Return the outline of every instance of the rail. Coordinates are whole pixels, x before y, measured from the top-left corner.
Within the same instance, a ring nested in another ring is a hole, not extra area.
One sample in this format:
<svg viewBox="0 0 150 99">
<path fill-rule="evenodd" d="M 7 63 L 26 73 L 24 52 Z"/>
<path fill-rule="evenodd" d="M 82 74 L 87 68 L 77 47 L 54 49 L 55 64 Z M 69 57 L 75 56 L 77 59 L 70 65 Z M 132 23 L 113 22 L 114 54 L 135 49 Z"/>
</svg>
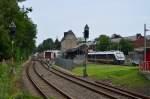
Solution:
<svg viewBox="0 0 150 99">
<path fill-rule="evenodd" d="M 31 82 L 33 85 L 44 99 L 48 99 L 49 98 L 42 90 L 32 78 L 29 72 L 29 66 L 27 66 L 26 71 L 27 77 Z"/>
<path fill-rule="evenodd" d="M 102 85 L 107 86 L 120 91 L 127 93 L 140 98 L 143 99 L 150 99 L 150 97 L 148 96 L 143 95 L 138 93 L 132 92 L 121 88 L 115 87 L 105 83 L 99 81 L 95 81 L 96 83 Z"/>
<path fill-rule="evenodd" d="M 73 75 L 63 72 L 55 68 L 53 68 L 57 71 L 63 73 L 67 75 L 72 76 L 72 77 L 87 83 L 89 83 L 95 86 L 109 90 L 122 95 L 135 99 L 139 99 L 139 97 L 142 99 L 144 98 L 142 97 L 146 97 L 138 94 L 135 94 L 127 93 L 127 91 L 121 90 L 117 90 L 117 89 L 113 87 L 114 88 L 107 86 L 103 86 L 105 85 L 95 83 L 87 80 L 82 79 Z"/>
<path fill-rule="evenodd" d="M 71 77 L 82 81 L 88 83 L 89 83 L 95 86 L 107 89 L 119 94 L 121 94 L 128 97 L 135 99 L 150 99 L 150 97 L 143 95 L 141 95 L 141 94 L 129 91 L 115 87 L 102 83 L 98 82 L 95 83 L 87 80 L 85 80 L 79 77 L 73 75 L 65 72 L 52 67 L 53 69 L 63 74 Z"/>
<path fill-rule="evenodd" d="M 42 75 L 39 74 L 35 67 L 35 66 L 34 64 L 33 68 L 36 74 L 44 81 L 50 86 L 52 87 L 56 90 L 61 94 L 67 98 L 65 99 L 74 99 L 66 93 L 64 92 L 63 91 L 52 84 L 45 79 L 44 79 Z"/>
</svg>

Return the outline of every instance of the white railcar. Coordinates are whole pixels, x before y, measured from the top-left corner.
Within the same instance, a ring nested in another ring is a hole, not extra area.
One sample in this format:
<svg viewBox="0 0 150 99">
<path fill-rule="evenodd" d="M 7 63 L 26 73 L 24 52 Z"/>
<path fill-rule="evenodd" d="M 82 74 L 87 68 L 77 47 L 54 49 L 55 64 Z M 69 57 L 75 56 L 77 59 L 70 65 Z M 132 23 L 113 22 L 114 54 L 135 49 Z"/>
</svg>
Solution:
<svg viewBox="0 0 150 99">
<path fill-rule="evenodd" d="M 88 53 L 88 61 L 92 61 L 104 63 L 108 63 L 119 64 L 123 64 L 125 60 L 125 57 L 123 52 L 119 51 L 100 51 L 98 52 L 92 52 Z"/>
</svg>

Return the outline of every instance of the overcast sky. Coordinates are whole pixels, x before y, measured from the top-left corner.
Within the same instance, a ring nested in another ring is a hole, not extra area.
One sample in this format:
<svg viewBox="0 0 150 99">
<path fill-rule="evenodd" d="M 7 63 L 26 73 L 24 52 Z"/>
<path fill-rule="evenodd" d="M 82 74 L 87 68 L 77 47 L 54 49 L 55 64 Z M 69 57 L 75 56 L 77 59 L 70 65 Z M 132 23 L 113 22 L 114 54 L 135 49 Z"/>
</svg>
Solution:
<svg viewBox="0 0 150 99">
<path fill-rule="evenodd" d="M 90 37 L 89 39 L 91 40 L 95 38 L 102 34 L 106 34 L 110 36 L 111 36 L 111 34 L 115 33 L 119 34 L 123 36 L 129 36 L 134 35 L 137 33 L 143 33 L 143 24 L 146 23 L 150 29 L 150 0 L 26 0 L 26 1 L 20 4 L 20 6 L 31 7 L 33 8 L 33 12 L 29 14 L 29 16 L 37 26 L 38 31 L 36 43 L 37 45 L 47 38 L 53 38 L 55 41 L 56 37 L 58 37 L 60 41 L 65 31 L 72 30 L 78 38 L 83 36 L 82 32 L 85 25 L 86 24 L 88 24 L 90 28 Z"/>
</svg>

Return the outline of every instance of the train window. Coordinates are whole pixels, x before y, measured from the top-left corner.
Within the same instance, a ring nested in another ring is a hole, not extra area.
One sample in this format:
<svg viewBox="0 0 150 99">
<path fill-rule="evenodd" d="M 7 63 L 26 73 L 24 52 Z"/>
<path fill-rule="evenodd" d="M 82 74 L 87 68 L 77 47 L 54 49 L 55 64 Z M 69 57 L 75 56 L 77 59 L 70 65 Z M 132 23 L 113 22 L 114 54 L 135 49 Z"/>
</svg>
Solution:
<svg viewBox="0 0 150 99">
<path fill-rule="evenodd" d="M 91 58 L 91 55 L 88 55 L 88 58 Z"/>
<path fill-rule="evenodd" d="M 90 54 L 89 53 L 88 58 L 92 59 L 95 58 L 95 54 Z"/>
<path fill-rule="evenodd" d="M 106 59 L 106 54 L 98 54 L 97 53 L 96 58 L 101 59 Z"/>
<path fill-rule="evenodd" d="M 114 54 L 108 54 L 108 57 L 113 58 L 114 58 Z"/>
<path fill-rule="evenodd" d="M 114 54 L 107 54 L 107 59 L 114 59 L 115 58 Z"/>
</svg>

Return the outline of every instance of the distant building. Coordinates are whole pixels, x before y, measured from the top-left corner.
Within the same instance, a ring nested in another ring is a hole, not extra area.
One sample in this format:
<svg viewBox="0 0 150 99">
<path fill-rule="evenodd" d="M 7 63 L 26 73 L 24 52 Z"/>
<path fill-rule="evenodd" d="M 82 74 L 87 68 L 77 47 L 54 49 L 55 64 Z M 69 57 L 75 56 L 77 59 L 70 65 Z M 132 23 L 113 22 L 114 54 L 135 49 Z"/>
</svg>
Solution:
<svg viewBox="0 0 150 99">
<path fill-rule="evenodd" d="M 132 63 L 141 64 L 139 63 L 143 60 L 144 56 L 144 37 L 142 36 L 138 37 L 137 36 L 136 40 L 133 41 L 134 52 L 131 54 L 132 59 Z M 147 48 L 150 48 L 150 39 L 148 37 L 150 36 L 147 36 L 146 43 Z"/>
<path fill-rule="evenodd" d="M 111 42 L 115 43 L 119 43 L 122 38 L 127 39 L 134 42 L 135 41 L 139 38 L 144 37 L 140 34 L 135 34 L 137 35 L 125 37 L 115 38 L 111 38 Z M 146 38 L 149 39 L 150 39 L 150 35 L 147 35 Z"/>
<path fill-rule="evenodd" d="M 64 36 L 61 41 L 61 51 L 63 52 L 69 49 L 71 49 L 77 46 L 77 39 L 74 33 L 70 30 L 68 32 L 64 32 Z"/>
<path fill-rule="evenodd" d="M 133 52 L 129 52 L 129 56 L 131 59 L 132 63 L 139 64 L 140 64 L 141 60 L 143 60 L 144 48 L 144 38 L 141 34 L 137 34 L 133 36 L 124 37 L 120 38 L 113 38 L 112 37 L 111 42 L 116 43 L 120 44 L 119 43 L 122 38 L 125 39 L 127 39 L 131 41 L 133 45 L 134 51 Z M 147 35 L 146 38 L 147 39 L 146 42 L 147 48 L 150 48 L 150 35 Z"/>
<path fill-rule="evenodd" d="M 119 43 L 122 38 L 115 38 L 111 39 L 111 42 L 114 43 Z"/>
<path fill-rule="evenodd" d="M 138 38 L 134 41 L 133 42 L 134 50 L 137 51 L 143 51 L 144 49 L 144 37 L 143 36 L 139 38 Z M 146 42 L 146 46 L 149 47 L 150 47 L 150 39 L 147 39 Z"/>
</svg>

